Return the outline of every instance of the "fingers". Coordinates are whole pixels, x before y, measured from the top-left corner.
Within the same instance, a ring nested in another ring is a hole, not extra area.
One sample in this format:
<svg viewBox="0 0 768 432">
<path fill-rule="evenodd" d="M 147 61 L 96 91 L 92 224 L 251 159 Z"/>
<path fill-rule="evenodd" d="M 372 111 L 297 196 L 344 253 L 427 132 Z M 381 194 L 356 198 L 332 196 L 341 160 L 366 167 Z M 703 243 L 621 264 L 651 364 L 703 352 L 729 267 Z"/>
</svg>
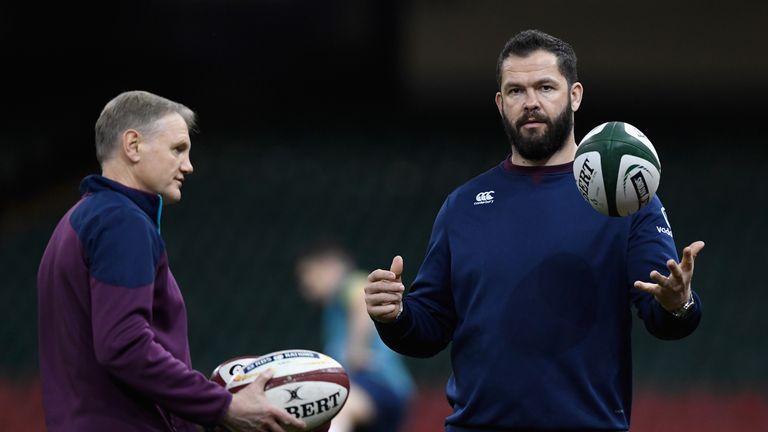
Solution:
<svg viewBox="0 0 768 432">
<path fill-rule="evenodd" d="M 691 249 L 692 256 L 694 259 L 703 248 L 704 248 L 705 244 L 703 241 L 697 241 L 693 243 L 688 247 Z"/>
<path fill-rule="evenodd" d="M 274 375 L 274 372 L 272 369 L 268 369 L 260 374 L 251 384 L 263 392 L 265 388 L 266 384 Z"/>
<path fill-rule="evenodd" d="M 369 306 L 368 309 L 369 314 L 373 317 L 381 318 L 385 318 L 390 316 L 395 317 L 399 313 L 400 307 L 400 303 L 396 304 L 390 304 L 373 306 Z"/>
<path fill-rule="evenodd" d="M 394 257 L 389 271 L 380 269 L 375 270 L 368 275 L 368 282 L 375 282 L 384 280 L 400 282 L 401 275 L 403 270 L 403 261 L 402 257 L 398 255 Z"/>
<path fill-rule="evenodd" d="M 657 271 L 653 270 L 650 274 L 650 279 L 654 281 L 657 284 L 661 286 L 665 286 L 669 284 L 668 278 L 662 275 Z"/>
<path fill-rule="evenodd" d="M 280 426 L 277 422 L 270 420 L 266 420 L 263 424 L 263 429 L 267 432 L 286 432 L 286 430 Z"/>
<path fill-rule="evenodd" d="M 404 291 L 404 285 L 398 282 L 386 281 L 378 281 L 376 282 L 372 282 L 367 284 L 364 289 L 366 296 L 375 294 L 380 293 L 397 293 L 402 294 Z"/>
<path fill-rule="evenodd" d="M 377 306 L 391 304 L 398 304 L 402 299 L 402 295 L 395 293 L 376 293 L 374 294 L 366 295 L 365 300 L 366 304 L 370 306 Z"/>
<path fill-rule="evenodd" d="M 369 274 L 368 279 L 369 281 L 373 282 L 381 280 L 386 280 L 399 281 L 401 275 L 403 270 L 403 261 L 402 257 L 398 255 L 399 256 L 394 257 L 389 271 L 380 269 L 375 270 Z"/>
<path fill-rule="evenodd" d="M 661 288 L 659 285 L 640 281 L 635 281 L 634 287 L 640 290 L 648 293 L 652 295 L 656 296 L 661 293 Z"/>
<path fill-rule="evenodd" d="M 399 313 L 402 302 L 404 287 L 402 284 L 388 281 L 382 281 L 368 284 L 365 288 L 365 301 L 368 314 L 375 320 L 384 322 L 394 320 Z"/>
<path fill-rule="evenodd" d="M 300 420 L 283 409 L 277 408 L 275 410 L 274 416 L 281 425 L 302 429 L 303 430 L 306 426 L 305 422 Z"/>
<path fill-rule="evenodd" d="M 391 272 L 395 274 L 397 279 L 399 280 L 402 274 L 404 265 L 403 260 L 401 256 L 397 255 L 393 259 L 390 269 Z"/>
<path fill-rule="evenodd" d="M 385 323 L 390 322 L 396 320 L 398 316 L 401 309 L 401 304 L 387 304 L 389 305 L 372 306 L 368 306 L 368 312 L 371 318 L 376 321 Z"/>
<path fill-rule="evenodd" d="M 677 264 L 674 260 L 671 259 L 667 261 L 667 267 L 670 271 L 670 278 L 674 277 L 681 285 L 685 281 L 683 273 L 681 266 Z"/>
<path fill-rule="evenodd" d="M 391 281 L 397 281 L 398 277 L 397 275 L 390 271 L 378 269 L 370 273 L 368 277 L 368 282 L 375 282 L 384 280 Z"/>
<path fill-rule="evenodd" d="M 403 269 L 403 261 L 402 257 L 398 255 L 393 258 L 389 271 L 378 269 L 369 274 L 368 279 L 369 283 L 365 287 L 365 297 L 367 312 L 375 321 L 387 322 L 396 319 L 400 311 L 403 296 L 405 288 L 401 281 L 401 276 Z"/>
<path fill-rule="evenodd" d="M 253 382 L 234 395 L 226 418 L 223 424 L 235 430 L 244 430 L 266 432 L 285 432 L 289 430 L 302 430 L 306 429 L 306 424 L 283 409 L 269 402 L 264 393 L 265 386 L 274 375 L 273 369 L 267 369 L 259 374 Z"/>
<path fill-rule="evenodd" d="M 705 243 L 701 241 L 694 242 L 683 250 L 683 258 L 681 262 L 681 266 L 684 271 L 692 271 L 694 263 L 696 257 L 704 247 Z"/>
</svg>

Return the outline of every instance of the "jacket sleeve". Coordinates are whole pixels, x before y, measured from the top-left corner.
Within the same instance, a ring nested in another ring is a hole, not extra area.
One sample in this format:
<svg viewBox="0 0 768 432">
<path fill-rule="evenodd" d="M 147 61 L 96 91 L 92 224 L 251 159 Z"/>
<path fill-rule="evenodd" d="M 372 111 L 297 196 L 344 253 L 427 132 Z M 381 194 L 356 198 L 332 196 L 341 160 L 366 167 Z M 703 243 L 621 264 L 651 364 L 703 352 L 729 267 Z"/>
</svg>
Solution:
<svg viewBox="0 0 768 432">
<path fill-rule="evenodd" d="M 385 344 L 395 351 L 407 356 L 418 357 L 430 357 L 436 355 L 450 343 L 457 320 L 451 288 L 451 257 L 447 225 L 449 197 L 443 205 L 436 218 L 425 259 L 415 279 L 403 301 L 403 310 L 398 319 L 391 323 L 376 323 L 377 330 Z"/>
<path fill-rule="evenodd" d="M 229 392 L 206 378 L 203 374 L 190 368 L 184 360 L 176 358 L 158 342 L 151 326 L 153 306 L 155 273 L 163 249 L 162 242 L 154 227 L 143 215 L 123 209 L 102 215 L 99 225 L 85 241 L 86 258 L 89 262 L 93 342 L 96 360 L 130 390 L 178 416 L 202 425 L 213 425 L 219 422 L 228 409 L 231 398 Z"/>
<path fill-rule="evenodd" d="M 677 318 L 663 308 L 652 295 L 637 289 L 633 285 L 635 281 L 650 281 L 650 271 L 656 270 L 665 275 L 669 273 L 665 263 L 669 258 L 679 261 L 670 225 L 664 208 L 658 197 L 654 197 L 648 205 L 633 216 L 629 239 L 628 254 L 628 282 L 631 288 L 631 298 L 637 310 L 638 315 L 643 321 L 648 332 L 660 339 L 680 339 L 692 333 L 697 327 L 701 319 L 702 311 L 700 298 L 694 293 L 695 305 L 684 319 Z"/>
</svg>

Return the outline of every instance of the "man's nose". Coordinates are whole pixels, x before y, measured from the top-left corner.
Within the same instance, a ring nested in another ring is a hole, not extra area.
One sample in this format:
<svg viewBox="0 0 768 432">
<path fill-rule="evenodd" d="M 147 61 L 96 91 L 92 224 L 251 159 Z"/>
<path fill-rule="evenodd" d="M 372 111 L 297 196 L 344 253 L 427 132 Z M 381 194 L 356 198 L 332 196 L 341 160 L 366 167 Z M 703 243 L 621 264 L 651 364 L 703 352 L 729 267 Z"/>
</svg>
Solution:
<svg viewBox="0 0 768 432">
<path fill-rule="evenodd" d="M 192 173 L 194 169 L 190 158 L 186 158 L 182 164 L 181 166 L 181 170 L 184 174 L 188 174 Z"/>
<path fill-rule="evenodd" d="M 534 89 L 527 89 L 525 99 L 523 102 L 523 109 L 526 111 L 534 111 L 540 109 L 540 103 L 538 97 Z"/>
</svg>

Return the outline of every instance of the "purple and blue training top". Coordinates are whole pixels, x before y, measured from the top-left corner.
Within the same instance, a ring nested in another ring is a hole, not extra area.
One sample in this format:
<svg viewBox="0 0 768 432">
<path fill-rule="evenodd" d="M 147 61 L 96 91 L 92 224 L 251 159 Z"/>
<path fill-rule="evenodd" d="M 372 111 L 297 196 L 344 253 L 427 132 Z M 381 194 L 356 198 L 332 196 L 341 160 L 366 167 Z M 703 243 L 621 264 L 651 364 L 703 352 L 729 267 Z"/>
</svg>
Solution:
<svg viewBox="0 0 768 432">
<path fill-rule="evenodd" d="M 43 255 L 38 274 L 39 348 L 40 370 L 47 427 L 49 431 L 146 431 L 191 430 L 194 424 L 214 426 L 224 415 L 232 398 L 229 393 L 192 368 L 188 344 L 186 310 L 180 290 L 169 268 L 165 246 L 160 234 L 161 197 L 127 187 L 101 176 L 88 176 L 81 185 L 82 198 L 59 222 Z"/>
</svg>

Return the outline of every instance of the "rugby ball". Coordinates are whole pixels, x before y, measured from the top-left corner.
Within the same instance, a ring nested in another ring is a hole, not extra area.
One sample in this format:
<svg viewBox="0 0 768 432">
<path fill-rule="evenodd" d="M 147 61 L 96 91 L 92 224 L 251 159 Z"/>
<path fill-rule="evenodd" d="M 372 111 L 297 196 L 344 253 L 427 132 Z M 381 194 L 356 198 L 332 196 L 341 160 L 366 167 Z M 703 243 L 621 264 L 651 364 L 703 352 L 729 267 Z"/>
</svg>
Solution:
<svg viewBox="0 0 768 432">
<path fill-rule="evenodd" d="M 595 209 L 604 215 L 613 216 L 628 216 L 640 210 L 654 197 L 660 182 L 661 165 L 656 151 L 649 139 L 639 129 L 625 122 L 611 121 L 600 125 L 591 130 L 582 140 L 578 146 L 573 166 L 573 174 L 579 191 L 584 199 Z"/>
<path fill-rule="evenodd" d="M 234 394 L 255 380 L 262 372 L 271 369 L 275 375 L 265 384 L 265 395 L 270 402 L 305 422 L 307 426 L 305 430 L 318 432 L 327 431 L 331 421 L 345 404 L 349 390 L 349 380 L 346 371 L 336 360 L 324 354 L 308 350 L 295 349 L 279 351 L 260 356 L 243 356 L 230 359 L 217 366 L 210 378 Z"/>
</svg>

